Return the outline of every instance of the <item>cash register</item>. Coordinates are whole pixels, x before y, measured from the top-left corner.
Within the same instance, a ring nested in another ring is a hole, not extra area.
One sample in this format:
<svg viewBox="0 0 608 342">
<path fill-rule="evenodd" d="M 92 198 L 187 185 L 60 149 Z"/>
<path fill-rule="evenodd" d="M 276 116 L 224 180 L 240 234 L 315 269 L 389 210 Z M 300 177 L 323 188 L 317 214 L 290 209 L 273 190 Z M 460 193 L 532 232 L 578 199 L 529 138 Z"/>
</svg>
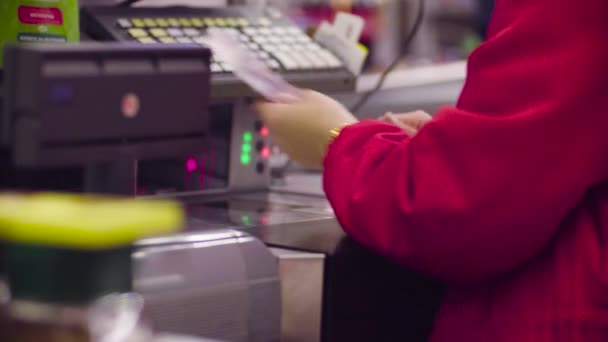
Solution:
<svg viewBox="0 0 608 342">
<path fill-rule="evenodd" d="M 269 67 L 282 75 L 289 82 L 299 87 L 314 89 L 324 92 L 346 92 L 354 90 L 356 78 L 329 48 L 319 45 L 279 11 L 271 7 L 249 6 L 232 6 L 223 8 L 155 7 L 84 7 L 81 13 L 82 28 L 85 34 L 95 40 L 126 42 L 150 45 L 155 44 L 169 45 L 180 44 L 204 45 L 207 29 L 220 30 L 239 39 L 242 44 Z M 232 74 L 232 66 L 219 59 L 213 58 L 211 66 L 213 77 L 212 97 L 216 99 L 242 97 L 255 95 Z"/>
<path fill-rule="evenodd" d="M 263 9 L 236 8 L 232 9 L 176 9 L 83 8 L 84 29 L 94 38 L 105 40 L 103 44 L 63 47 L 14 47 L 7 52 L 4 86 L 5 105 L 1 118 L 0 187 L 69 191 L 112 192 L 149 198 L 168 197 L 182 199 L 190 218 L 182 234 L 141 241 L 134 255 L 137 267 L 133 283 L 150 304 L 152 315 L 163 330 L 231 341 L 309 341 L 426 340 L 441 291 L 433 281 L 411 273 L 357 245 L 344 235 L 322 193 L 302 193 L 285 188 L 271 189 L 268 166 L 269 132 L 249 106 L 252 92 L 229 72 L 229 66 L 211 58 L 208 50 L 196 44 L 196 35 L 211 25 L 227 28 L 252 49 L 268 52 L 258 56 L 266 60 L 294 84 L 327 92 L 352 90 L 355 77 L 336 65 L 290 68 L 290 61 L 280 54 L 299 50 L 271 49 L 282 44 L 300 44 L 315 51 L 325 51 L 295 31 L 286 18 Z M 178 44 L 166 38 L 189 38 L 194 44 Z M 281 42 L 270 38 L 281 33 Z"/>
</svg>

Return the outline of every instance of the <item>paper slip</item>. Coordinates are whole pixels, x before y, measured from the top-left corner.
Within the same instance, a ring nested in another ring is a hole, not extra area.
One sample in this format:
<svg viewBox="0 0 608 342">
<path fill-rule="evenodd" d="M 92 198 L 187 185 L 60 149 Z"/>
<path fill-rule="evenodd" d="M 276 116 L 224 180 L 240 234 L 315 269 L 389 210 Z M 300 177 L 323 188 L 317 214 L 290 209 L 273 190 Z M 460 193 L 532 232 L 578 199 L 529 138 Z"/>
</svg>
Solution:
<svg viewBox="0 0 608 342">
<path fill-rule="evenodd" d="M 241 43 L 230 35 L 219 30 L 209 30 L 205 42 L 212 50 L 216 59 L 225 63 L 231 66 L 235 75 L 263 97 L 272 102 L 281 102 L 285 95 L 297 98 L 299 93 L 298 89 L 287 82 L 279 75 L 275 73 L 248 50 L 241 45 Z"/>
</svg>

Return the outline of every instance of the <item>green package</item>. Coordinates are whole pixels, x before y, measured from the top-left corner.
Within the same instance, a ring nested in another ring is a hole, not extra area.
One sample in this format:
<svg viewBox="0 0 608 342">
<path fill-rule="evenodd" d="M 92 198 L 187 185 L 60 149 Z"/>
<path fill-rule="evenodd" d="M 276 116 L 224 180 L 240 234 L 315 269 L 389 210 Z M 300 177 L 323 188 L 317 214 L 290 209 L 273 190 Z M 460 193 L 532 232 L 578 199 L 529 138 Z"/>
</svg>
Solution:
<svg viewBox="0 0 608 342">
<path fill-rule="evenodd" d="M 29 43 L 55 43 L 78 42 L 80 37 L 79 24 L 79 11 L 78 0 L 0 0 L 0 50 L 3 50 L 5 44 L 14 42 Z M 3 53 L 0 53 L 0 70 L 3 64 Z"/>
</svg>

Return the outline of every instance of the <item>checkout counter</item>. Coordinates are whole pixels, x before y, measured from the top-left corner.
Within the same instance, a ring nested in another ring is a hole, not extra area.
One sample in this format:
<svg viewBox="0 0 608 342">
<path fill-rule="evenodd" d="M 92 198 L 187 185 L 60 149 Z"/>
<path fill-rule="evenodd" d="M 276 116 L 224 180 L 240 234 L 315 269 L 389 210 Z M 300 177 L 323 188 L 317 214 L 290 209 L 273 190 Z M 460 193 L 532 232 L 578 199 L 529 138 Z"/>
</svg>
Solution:
<svg viewBox="0 0 608 342">
<path fill-rule="evenodd" d="M 430 331 L 442 289 L 430 279 L 414 274 L 358 245 L 344 234 L 322 192 L 320 174 L 288 174 L 283 185 L 271 185 L 268 131 L 250 109 L 250 93 L 217 96 L 208 50 L 191 47 L 131 46 L 108 43 L 74 48 L 16 47 L 8 51 L 4 82 L 4 103 L 0 133 L 2 140 L 0 187 L 22 189 L 121 193 L 145 198 L 166 197 L 181 199 L 188 213 L 188 223 L 180 234 L 141 240 L 133 257 L 135 263 L 134 286 L 145 298 L 155 323 L 162 331 L 206 337 L 224 341 L 425 341 Z M 330 83 L 291 73 L 291 82 L 323 90 L 323 83 L 344 93 L 354 90 L 354 82 Z M 228 89 L 224 77 L 219 89 Z M 184 105 L 175 110 L 176 99 Z"/>
</svg>

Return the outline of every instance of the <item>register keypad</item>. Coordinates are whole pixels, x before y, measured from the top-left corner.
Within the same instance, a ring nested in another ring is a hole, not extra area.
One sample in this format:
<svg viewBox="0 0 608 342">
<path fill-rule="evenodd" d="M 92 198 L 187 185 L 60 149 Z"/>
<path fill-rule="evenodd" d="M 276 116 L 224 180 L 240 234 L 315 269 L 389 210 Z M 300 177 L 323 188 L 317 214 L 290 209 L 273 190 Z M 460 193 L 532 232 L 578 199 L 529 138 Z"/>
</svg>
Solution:
<svg viewBox="0 0 608 342">
<path fill-rule="evenodd" d="M 116 20 L 116 26 L 124 31 L 131 40 L 145 44 L 197 44 L 204 45 L 204 38 L 207 29 L 211 28 L 223 31 L 234 36 L 257 57 L 269 67 L 275 70 L 296 71 L 322 71 L 342 68 L 344 64 L 328 50 L 322 47 L 295 26 L 284 26 L 272 27 L 272 22 L 265 18 L 252 22 L 245 18 L 157 18 L 147 17 L 145 18 L 120 18 Z M 223 61 L 213 58 L 211 67 L 212 73 L 227 73 L 232 71 L 232 67 Z"/>
</svg>

